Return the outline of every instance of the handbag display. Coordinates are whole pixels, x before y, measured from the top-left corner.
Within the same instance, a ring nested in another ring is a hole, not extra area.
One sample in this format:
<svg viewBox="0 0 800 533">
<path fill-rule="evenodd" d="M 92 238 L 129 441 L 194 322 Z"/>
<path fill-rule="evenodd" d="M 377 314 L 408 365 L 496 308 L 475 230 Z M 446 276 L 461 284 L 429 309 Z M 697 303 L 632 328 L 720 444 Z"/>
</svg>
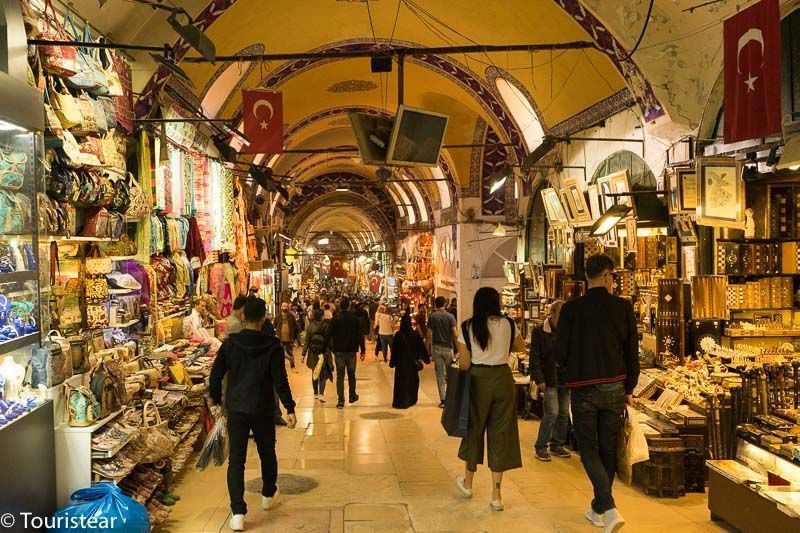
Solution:
<svg viewBox="0 0 800 533">
<path fill-rule="evenodd" d="M 7 190 L 0 189 L 0 229 L 3 234 L 21 234 L 25 229 L 26 215 L 24 211 L 24 207 L 20 202 L 20 198 L 13 193 Z M 30 217 L 30 211 L 27 216 Z"/>
<path fill-rule="evenodd" d="M 121 213 L 126 213 L 131 205 L 130 190 L 129 184 L 125 178 L 121 176 L 118 176 L 110 179 L 114 192 L 113 199 L 109 207 L 112 210 Z"/>
<path fill-rule="evenodd" d="M 147 192 L 139 186 L 138 182 L 131 173 L 127 173 L 127 179 L 129 186 L 130 204 L 126 214 L 128 219 L 138 221 L 150 216 L 151 206 Z"/>
<path fill-rule="evenodd" d="M 71 87 L 81 90 L 91 90 L 97 88 L 101 83 L 105 83 L 105 76 L 101 66 L 94 56 L 92 49 L 80 48 L 76 48 L 76 73 L 64 80 Z M 88 25 L 85 25 L 82 33 L 77 30 L 71 16 L 67 14 L 64 19 L 64 29 L 72 41 L 81 42 L 87 42 Z"/>
<path fill-rule="evenodd" d="M 109 297 L 109 288 L 107 280 L 101 276 L 88 276 L 85 282 L 86 292 L 86 296 L 87 302 L 94 303 L 105 303 Z"/>
<path fill-rule="evenodd" d="M 93 394 L 91 390 L 84 386 L 73 388 L 64 383 L 65 393 L 65 405 L 68 425 L 72 427 L 85 427 L 93 424 L 100 419 L 100 406 Z"/>
<path fill-rule="evenodd" d="M 89 357 L 86 338 L 81 335 L 74 335 L 67 338 L 67 340 L 70 346 L 70 357 L 73 375 L 85 373 L 90 370 L 89 361 Z"/>
<path fill-rule="evenodd" d="M 91 210 L 86 223 L 81 233 L 81 236 L 88 237 L 106 238 L 110 236 L 109 217 L 108 211 L 102 207 L 98 207 Z"/>
<path fill-rule="evenodd" d="M 42 65 L 45 71 L 56 75 L 69 77 L 75 75 L 77 71 L 77 54 L 76 49 L 72 47 L 47 45 L 39 47 L 42 55 Z M 71 40 L 65 31 L 63 25 L 58 21 L 55 9 L 51 0 L 45 0 L 43 16 L 39 23 L 40 38 L 44 40 L 61 41 L 67 41 Z"/>
<path fill-rule="evenodd" d="M 85 269 L 87 274 L 97 276 L 103 276 L 112 272 L 112 261 L 110 257 L 104 256 L 97 245 L 91 247 L 85 259 Z"/>
<path fill-rule="evenodd" d="M 103 144 L 100 138 L 92 136 L 87 136 L 79 144 L 81 153 L 96 157 L 100 164 L 105 163 L 104 157 Z"/>
<path fill-rule="evenodd" d="M 125 217 L 121 213 L 117 212 L 109 212 L 109 222 L 111 237 L 117 239 L 121 238 L 125 234 L 125 230 L 126 226 Z"/>
<path fill-rule="evenodd" d="M 115 129 L 117 125 L 116 122 L 116 114 L 113 100 L 107 96 L 98 96 L 96 100 L 103 111 L 103 115 L 105 123 L 105 130 L 108 131 Z"/>
<path fill-rule="evenodd" d="M 70 129 L 74 135 L 80 136 L 97 135 L 100 131 L 94 101 L 88 94 L 82 92 L 76 101 L 81 117 L 79 123 L 74 126 Z"/>
<path fill-rule="evenodd" d="M 127 395 L 121 370 L 118 362 L 113 360 L 103 360 L 98 363 L 96 367 L 92 370 L 90 377 L 90 384 L 91 390 L 100 405 L 100 417 L 103 418 L 121 409 L 128 401 Z"/>
<path fill-rule="evenodd" d="M 67 379 L 72 376 L 72 370 L 71 365 L 67 365 L 67 360 L 66 355 L 61 349 L 60 343 L 47 341 L 42 347 L 36 347 L 32 348 L 28 366 L 31 370 L 30 384 L 33 389 L 43 386 L 49 388 L 62 384 Z"/>
<path fill-rule="evenodd" d="M 170 456 L 174 449 L 175 443 L 170 434 L 167 426 L 168 422 L 162 420 L 156 406 L 153 402 L 148 400 L 144 402 L 142 410 L 142 425 L 140 426 L 136 442 L 139 448 L 146 451 L 140 459 L 140 463 L 151 463 Z"/>
<path fill-rule="evenodd" d="M 107 90 L 106 95 L 110 97 L 122 97 L 124 94 L 124 89 L 119 75 L 116 70 L 113 51 L 106 49 L 98 49 L 99 56 L 103 70 L 107 80 Z M 104 38 L 100 37 L 97 42 L 105 42 Z M 112 106 L 114 103 L 112 100 Z"/>
<path fill-rule="evenodd" d="M 80 124 L 82 116 L 79 106 L 75 99 L 63 83 L 60 78 L 47 77 L 47 90 L 51 104 L 62 125 L 63 128 L 70 128 Z"/>
<path fill-rule="evenodd" d="M 183 385 L 192 386 L 193 384 L 183 363 L 178 361 L 171 364 L 168 368 L 169 374 L 172 382 L 176 384 Z"/>
</svg>

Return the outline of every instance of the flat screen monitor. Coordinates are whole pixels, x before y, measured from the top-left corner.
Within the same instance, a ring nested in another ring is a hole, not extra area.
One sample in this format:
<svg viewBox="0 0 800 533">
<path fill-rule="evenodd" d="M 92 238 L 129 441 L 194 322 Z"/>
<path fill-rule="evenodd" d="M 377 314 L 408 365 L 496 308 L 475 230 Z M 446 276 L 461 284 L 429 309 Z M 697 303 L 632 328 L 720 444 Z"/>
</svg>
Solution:
<svg viewBox="0 0 800 533">
<path fill-rule="evenodd" d="M 400 165 L 411 165 L 434 166 L 438 164 L 439 154 L 443 143 L 449 116 L 447 115 L 401 105 L 398 109 L 386 159 L 387 164 Z"/>
<path fill-rule="evenodd" d="M 354 112 L 350 112 L 349 115 L 361 157 L 365 164 L 373 164 L 382 165 L 386 164 L 387 150 L 391 139 L 394 122 L 392 119 Z"/>
</svg>

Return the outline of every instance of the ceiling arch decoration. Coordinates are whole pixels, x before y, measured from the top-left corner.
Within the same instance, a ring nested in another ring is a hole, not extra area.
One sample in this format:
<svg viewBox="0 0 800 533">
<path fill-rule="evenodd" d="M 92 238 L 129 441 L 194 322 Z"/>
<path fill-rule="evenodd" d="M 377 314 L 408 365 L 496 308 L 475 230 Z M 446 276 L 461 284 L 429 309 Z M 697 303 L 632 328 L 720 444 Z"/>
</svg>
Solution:
<svg viewBox="0 0 800 533">
<path fill-rule="evenodd" d="M 507 101 L 501 95 L 496 82 L 498 78 L 505 80 L 515 87 L 527 101 L 532 108 L 538 121 L 541 126 L 544 133 L 548 134 L 550 129 L 546 123 L 537 103 L 526 87 L 513 75 L 504 69 L 493 65 L 486 67 L 485 72 L 486 76 L 489 81 L 489 86 L 497 99 L 502 102 L 507 112 L 517 124 L 517 128 L 522 132 L 524 127 L 513 115 Z"/>
<path fill-rule="evenodd" d="M 461 188 L 461 196 L 475 198 L 481 196 L 481 182 L 482 172 L 483 148 L 476 146 L 471 149 L 469 173 L 469 185 Z M 477 145 L 484 143 L 489 126 L 481 116 L 477 117 L 473 133 L 472 144 Z"/>
<path fill-rule="evenodd" d="M 651 85 L 634 61 L 629 57 L 626 50 L 600 20 L 577 0 L 553 0 L 584 29 L 595 43 L 611 60 L 625 79 L 629 88 L 633 94 L 645 121 L 653 121 L 665 115 L 665 111 L 656 96 Z"/>
<path fill-rule="evenodd" d="M 450 57 L 435 55 L 423 55 L 405 58 L 407 62 L 422 66 L 446 77 L 456 83 L 472 96 L 479 103 L 486 113 L 500 128 L 507 142 L 513 143 L 514 153 L 520 162 L 526 153 L 521 133 L 501 102 L 496 98 L 488 83 L 476 76 L 469 68 Z M 263 80 L 261 88 L 274 89 L 293 77 L 300 75 L 310 69 L 333 62 L 345 60 L 342 58 L 325 58 L 303 59 L 287 62 Z M 337 43 L 333 43 L 311 50 L 311 52 L 336 52 L 369 51 L 384 52 L 388 49 L 399 50 L 405 47 L 420 46 L 416 43 L 383 40 L 361 39 L 353 39 Z M 241 106 L 238 107 L 234 117 L 237 123 L 241 121 Z"/>
<path fill-rule="evenodd" d="M 198 95 L 198 98 L 201 103 L 201 107 L 206 114 L 213 117 L 217 116 L 219 110 L 225 109 L 229 104 L 231 99 L 239 92 L 253 71 L 259 66 L 257 62 L 240 61 L 236 62 L 232 61 L 226 61 L 220 67 L 208 81 Z M 256 43 L 241 50 L 236 54 L 262 54 L 265 50 L 265 46 L 260 43 Z M 218 90 L 224 91 L 225 95 L 220 95 L 222 100 L 219 105 L 215 105 L 216 111 L 209 110 L 206 105 L 207 98 L 213 98 Z M 238 76 L 232 80 L 227 80 L 223 81 L 229 71 L 238 66 L 239 71 L 234 75 Z"/>
<path fill-rule="evenodd" d="M 493 176 L 508 162 L 508 153 L 505 147 L 498 145 L 494 146 L 487 146 L 482 148 L 481 183 L 482 215 L 502 215 L 506 213 L 507 207 L 511 207 L 507 201 L 507 191 L 513 188 L 514 179 L 508 179 L 499 189 L 492 193 L 491 188 L 494 184 Z M 490 126 L 486 131 L 485 144 L 500 142 L 498 136 Z"/>
</svg>

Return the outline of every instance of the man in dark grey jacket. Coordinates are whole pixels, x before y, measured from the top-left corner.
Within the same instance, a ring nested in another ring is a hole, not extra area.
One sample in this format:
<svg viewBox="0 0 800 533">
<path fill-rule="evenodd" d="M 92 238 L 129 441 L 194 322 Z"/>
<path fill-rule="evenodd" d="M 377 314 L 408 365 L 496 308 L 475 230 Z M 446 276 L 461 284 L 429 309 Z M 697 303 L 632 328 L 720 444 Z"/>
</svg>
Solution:
<svg viewBox="0 0 800 533">
<path fill-rule="evenodd" d="M 266 307 L 264 300 L 249 297 L 244 307 L 244 328 L 241 332 L 232 334 L 224 341 L 217 354 L 211 371 L 209 393 L 214 406 L 211 410 L 218 416 L 223 400 L 222 382 L 227 375 L 224 397 L 229 439 L 229 459 L 227 479 L 232 515 L 229 526 L 235 531 L 242 531 L 247 508 L 244 498 L 244 474 L 249 432 L 253 432 L 261 464 L 263 484 L 262 495 L 262 507 L 267 510 L 275 507 L 279 503 L 280 492 L 276 484 L 278 467 L 275 449 L 275 426 L 272 414 L 275 407 L 274 387 L 287 411 L 288 424 L 291 429 L 296 425 L 295 408 L 285 368 L 283 347 L 277 338 L 265 335 L 261 330 L 265 321 Z"/>
<path fill-rule="evenodd" d="M 588 283 L 587 294 L 563 305 L 558 325 L 557 336 L 558 364 L 565 369 L 567 386 L 571 389 L 571 401 L 574 429 L 583 465 L 594 487 L 594 499 L 585 516 L 594 526 L 605 527 L 605 533 L 615 532 L 626 523 L 616 507 L 612 493 L 612 487 L 617 465 L 617 438 L 626 401 L 631 402 L 631 394 L 639 378 L 638 335 L 635 316 L 631 303 L 625 299 L 612 295 L 614 263 L 607 255 L 598 254 L 587 258 L 585 270 Z"/>
</svg>

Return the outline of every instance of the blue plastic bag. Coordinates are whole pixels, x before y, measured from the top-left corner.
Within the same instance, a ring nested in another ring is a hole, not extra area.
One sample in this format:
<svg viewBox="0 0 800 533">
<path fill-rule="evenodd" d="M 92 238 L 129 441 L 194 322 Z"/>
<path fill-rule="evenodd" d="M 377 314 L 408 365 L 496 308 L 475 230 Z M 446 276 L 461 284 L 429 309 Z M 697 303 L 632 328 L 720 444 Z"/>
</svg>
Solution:
<svg viewBox="0 0 800 533">
<path fill-rule="evenodd" d="M 72 503 L 55 512 L 48 522 L 51 526 L 48 531 L 59 533 L 95 533 L 99 531 L 125 533 L 149 533 L 151 529 L 146 509 L 142 504 L 127 496 L 114 483 L 104 482 L 91 487 L 78 490 L 71 495 Z"/>
</svg>

